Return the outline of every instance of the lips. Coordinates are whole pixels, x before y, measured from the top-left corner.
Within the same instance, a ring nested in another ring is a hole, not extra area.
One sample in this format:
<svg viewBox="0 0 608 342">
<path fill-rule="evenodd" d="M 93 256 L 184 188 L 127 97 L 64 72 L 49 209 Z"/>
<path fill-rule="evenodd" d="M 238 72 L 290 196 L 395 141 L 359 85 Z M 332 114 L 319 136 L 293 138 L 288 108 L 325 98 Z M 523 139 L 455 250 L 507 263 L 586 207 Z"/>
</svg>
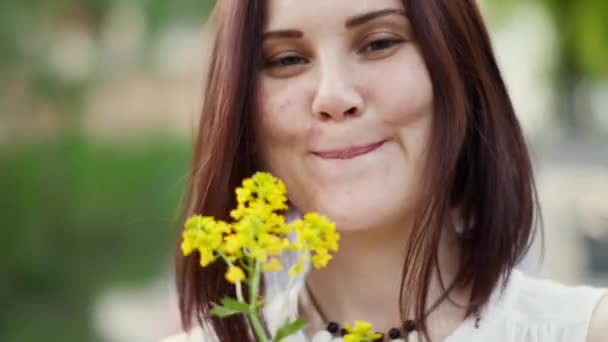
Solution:
<svg viewBox="0 0 608 342">
<path fill-rule="evenodd" d="M 386 139 L 378 142 L 362 146 L 353 146 L 341 149 L 330 150 L 326 151 L 312 153 L 322 158 L 329 159 L 350 159 L 370 152 L 378 148 L 386 142 Z"/>
</svg>

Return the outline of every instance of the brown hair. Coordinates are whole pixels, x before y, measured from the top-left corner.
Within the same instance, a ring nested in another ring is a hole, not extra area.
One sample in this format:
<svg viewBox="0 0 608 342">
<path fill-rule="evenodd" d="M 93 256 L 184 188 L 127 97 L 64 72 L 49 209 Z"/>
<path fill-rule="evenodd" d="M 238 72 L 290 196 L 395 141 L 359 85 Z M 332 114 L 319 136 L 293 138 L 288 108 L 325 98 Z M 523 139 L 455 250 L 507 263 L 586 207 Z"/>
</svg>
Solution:
<svg viewBox="0 0 608 342">
<path fill-rule="evenodd" d="M 401 286 L 400 306 L 401 316 L 413 309 L 426 335 L 425 308 L 432 272 L 438 272 L 438 247 L 442 229 L 448 223 L 451 208 L 459 208 L 466 231 L 462 236 L 461 268 L 455 282 L 446 287 L 444 298 L 451 288 L 469 285 L 472 292 L 466 315 L 473 315 L 487 302 L 494 288 L 506 284 L 512 269 L 526 253 L 535 233 L 538 204 L 530 160 L 521 130 L 494 56 L 488 34 L 476 3 L 471 0 L 407 0 L 404 5 L 432 80 L 435 112 L 431 145 L 426 165 L 425 180 L 427 198 L 423 201 L 408 245 Z M 212 53 L 203 108 L 194 150 L 185 215 L 199 213 L 227 219 L 229 211 L 235 204 L 233 190 L 243 178 L 252 174 L 256 169 L 252 146 L 252 120 L 255 103 L 257 69 L 261 58 L 261 41 L 265 10 L 265 0 L 219 1 L 216 9 L 217 33 Z M 253 339 L 243 317 L 219 319 L 210 316 L 209 305 L 227 295 L 234 296 L 234 287 L 224 280 L 225 266 L 220 262 L 201 269 L 196 255 L 185 257 L 178 252 L 176 258 L 176 278 L 182 323 L 187 331 L 195 320 L 200 324 L 208 322 L 221 341 L 244 341 Z"/>
</svg>

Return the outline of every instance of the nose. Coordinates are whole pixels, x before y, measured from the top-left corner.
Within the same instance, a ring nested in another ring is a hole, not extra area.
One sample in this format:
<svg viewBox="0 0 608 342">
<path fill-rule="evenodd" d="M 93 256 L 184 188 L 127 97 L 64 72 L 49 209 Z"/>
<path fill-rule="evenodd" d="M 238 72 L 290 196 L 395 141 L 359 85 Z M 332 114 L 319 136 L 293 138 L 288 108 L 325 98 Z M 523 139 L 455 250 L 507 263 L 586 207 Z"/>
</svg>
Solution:
<svg viewBox="0 0 608 342">
<path fill-rule="evenodd" d="M 350 73 L 342 67 L 333 64 L 330 66 L 325 66 L 324 70 L 320 70 L 319 83 L 312 104 L 312 113 L 320 120 L 325 121 L 332 120 L 341 121 L 347 119 L 347 117 L 354 117 L 358 116 L 363 112 L 364 100 L 360 92 L 349 76 Z"/>
</svg>

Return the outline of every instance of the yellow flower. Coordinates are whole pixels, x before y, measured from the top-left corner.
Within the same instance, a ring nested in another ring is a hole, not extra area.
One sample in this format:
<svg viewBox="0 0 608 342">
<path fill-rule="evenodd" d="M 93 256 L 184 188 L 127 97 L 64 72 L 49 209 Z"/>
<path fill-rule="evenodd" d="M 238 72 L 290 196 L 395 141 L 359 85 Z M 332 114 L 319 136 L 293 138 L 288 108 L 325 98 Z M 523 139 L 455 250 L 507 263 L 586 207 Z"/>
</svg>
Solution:
<svg viewBox="0 0 608 342">
<path fill-rule="evenodd" d="M 327 249 L 319 248 L 320 249 L 315 249 L 315 253 L 312 257 L 312 262 L 314 267 L 318 269 L 325 267 L 330 260 L 331 260 L 333 256 L 328 253 Z"/>
<path fill-rule="evenodd" d="M 291 226 L 285 223 L 285 216 L 274 213 L 272 213 L 265 219 L 264 223 L 265 227 L 263 228 L 267 231 L 276 234 L 281 234 L 285 235 L 290 233 L 292 229 Z"/>
<path fill-rule="evenodd" d="M 205 267 L 212 263 L 212 262 L 216 260 L 216 256 L 214 254 L 212 250 L 205 248 L 200 248 L 198 249 L 200 257 L 199 261 L 201 266 Z"/>
<path fill-rule="evenodd" d="M 233 219 L 237 221 L 249 216 L 253 216 L 261 218 L 265 220 L 269 218 L 273 211 L 271 207 L 263 203 L 250 203 L 248 204 L 238 204 L 236 209 L 231 210 L 230 215 Z"/>
<path fill-rule="evenodd" d="M 183 240 L 181 246 L 182 251 L 184 255 L 188 255 L 197 249 L 200 254 L 200 262 L 202 266 L 206 266 L 213 262 L 217 257 L 216 252 L 222 243 L 224 234 L 230 232 L 230 225 L 221 221 L 217 221 L 212 217 L 198 215 L 194 215 L 187 220 L 185 224 L 185 229 L 183 233 Z"/>
<path fill-rule="evenodd" d="M 257 172 L 250 178 L 243 180 L 242 186 L 236 189 L 238 207 L 230 212 L 230 216 L 236 221 L 233 225 L 233 231 L 234 237 L 230 236 L 226 237 L 223 250 L 226 254 L 235 256 L 239 249 L 243 250 L 246 255 L 253 257 L 257 261 L 265 264 L 269 256 L 279 255 L 282 251 L 293 248 L 286 237 L 292 227 L 286 224 L 284 216 L 276 213 L 275 211 L 286 209 L 286 189 L 282 181 L 265 172 Z"/>
<path fill-rule="evenodd" d="M 224 239 L 224 243 L 222 247 L 223 252 L 229 255 L 239 255 L 240 257 L 242 247 L 245 245 L 247 240 L 245 236 L 241 234 L 229 234 Z"/>
<path fill-rule="evenodd" d="M 294 248 L 300 251 L 307 252 L 314 252 L 312 259 L 314 268 L 324 268 L 332 257 L 328 251 L 338 251 L 338 242 L 340 235 L 335 230 L 335 224 L 330 221 L 324 216 L 317 213 L 309 213 L 304 216 L 303 220 L 297 220 L 292 223 L 293 228 L 297 234 L 297 238 L 294 244 Z"/>
<path fill-rule="evenodd" d="M 303 265 L 299 263 L 290 268 L 289 273 L 289 275 L 293 277 L 294 276 L 301 274 L 305 271 L 304 265 Z"/>
<path fill-rule="evenodd" d="M 265 263 L 268 256 L 268 251 L 261 247 L 257 245 L 253 245 L 249 247 L 250 255 L 257 261 L 261 263 Z"/>
<path fill-rule="evenodd" d="M 335 230 L 335 225 L 325 217 L 317 213 L 306 214 L 301 220 L 297 220 L 292 224 L 286 224 L 283 210 L 287 209 L 287 193 L 285 185 L 281 180 L 266 172 L 257 172 L 251 177 L 243 180 L 240 187 L 235 188 L 236 207 L 228 213 L 232 220 L 228 223 L 209 216 L 195 215 L 186 220 L 182 238 L 181 249 L 185 256 L 198 251 L 201 266 L 206 267 L 221 257 L 229 266 L 224 275 L 227 282 L 240 285 L 236 287 L 238 297 L 241 293 L 240 282 L 247 281 L 247 277 L 258 280 L 261 272 L 282 271 L 283 267 L 279 255 L 287 250 L 298 252 L 299 256 L 296 264 L 291 267 L 288 272 L 290 276 L 295 276 L 304 272 L 310 260 L 315 268 L 325 267 L 332 258 L 330 251 L 337 251 L 340 236 Z M 367 327 L 358 322 L 344 339 L 349 342 L 366 342 L 381 336 L 371 331 L 371 325 Z M 263 300 L 258 292 L 250 293 L 251 306 L 263 307 Z M 291 242 L 291 233 L 295 233 L 295 241 Z"/>
<path fill-rule="evenodd" d="M 249 204 L 250 208 L 256 205 L 267 205 L 271 210 L 275 211 L 287 209 L 286 202 L 286 188 L 283 182 L 279 179 L 266 172 L 256 172 L 252 177 L 244 180 L 243 179 L 242 186 L 235 190 L 237 197 L 237 204 L 242 205 Z"/>
<path fill-rule="evenodd" d="M 290 268 L 289 272 L 288 272 L 291 277 L 296 276 L 296 275 L 304 273 L 305 269 L 305 264 L 309 259 L 309 255 L 307 252 L 298 258 L 298 259 L 297 263 Z"/>
<path fill-rule="evenodd" d="M 258 238 L 258 244 L 268 252 L 269 254 L 274 255 L 278 254 L 284 250 L 285 246 L 284 242 L 285 240 L 276 235 L 267 233 L 262 233 Z"/>
<path fill-rule="evenodd" d="M 226 280 L 231 283 L 234 284 L 238 282 L 243 281 L 245 278 L 245 274 L 243 270 L 239 267 L 235 266 L 230 266 L 232 267 L 229 267 L 225 275 Z"/>
<path fill-rule="evenodd" d="M 369 342 L 373 341 L 381 336 L 381 334 L 374 332 L 372 324 L 366 321 L 356 320 L 354 328 L 349 324 L 345 324 L 344 327 L 349 333 L 343 336 L 343 340 L 346 342 Z"/>
<path fill-rule="evenodd" d="M 237 207 L 229 213 L 234 223 L 229 223 L 207 216 L 195 215 L 186 220 L 181 249 L 185 256 L 196 250 L 200 255 L 200 264 L 204 267 L 214 262 L 218 257 L 222 257 L 231 265 L 241 262 L 249 264 L 253 261 L 261 264 L 263 271 L 269 272 L 283 270 L 278 256 L 286 250 L 293 250 L 301 253 L 296 265 L 289 268 L 289 274 L 293 276 L 304 272 L 306 263 L 310 260 L 315 268 L 324 268 L 332 258 L 330 251 L 338 251 L 339 234 L 335 230 L 335 225 L 325 217 L 317 213 L 306 214 L 302 220 L 297 220 L 292 224 L 286 224 L 282 211 L 287 208 L 286 188 L 282 181 L 266 172 L 256 172 L 252 177 L 244 179 L 240 187 L 235 190 Z M 244 279 L 245 275 L 242 269 L 232 266 L 226 273 L 226 279 L 231 282 Z M 295 231 L 296 235 L 294 243 L 289 240 L 289 234 Z"/>
<path fill-rule="evenodd" d="M 276 258 L 271 258 L 270 261 L 263 266 L 263 271 L 270 272 L 280 271 L 282 270 L 282 266 L 280 261 Z"/>
</svg>

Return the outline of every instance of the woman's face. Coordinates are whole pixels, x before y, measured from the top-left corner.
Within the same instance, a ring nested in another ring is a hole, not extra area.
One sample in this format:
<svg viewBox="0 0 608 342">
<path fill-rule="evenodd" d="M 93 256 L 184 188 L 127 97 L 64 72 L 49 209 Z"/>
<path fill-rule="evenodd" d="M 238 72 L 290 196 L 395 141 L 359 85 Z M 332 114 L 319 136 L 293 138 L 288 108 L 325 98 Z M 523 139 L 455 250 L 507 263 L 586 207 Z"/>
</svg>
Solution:
<svg viewBox="0 0 608 342">
<path fill-rule="evenodd" d="M 263 45 L 264 65 L 260 72 L 257 116 L 255 122 L 256 140 L 260 161 L 264 168 L 284 180 L 290 201 L 302 212 L 319 211 L 337 222 L 337 229 L 345 231 L 381 227 L 401 226 L 408 219 L 419 196 L 420 173 L 429 139 L 433 113 L 431 82 L 401 1 L 395 0 L 269 0 Z"/>
</svg>

